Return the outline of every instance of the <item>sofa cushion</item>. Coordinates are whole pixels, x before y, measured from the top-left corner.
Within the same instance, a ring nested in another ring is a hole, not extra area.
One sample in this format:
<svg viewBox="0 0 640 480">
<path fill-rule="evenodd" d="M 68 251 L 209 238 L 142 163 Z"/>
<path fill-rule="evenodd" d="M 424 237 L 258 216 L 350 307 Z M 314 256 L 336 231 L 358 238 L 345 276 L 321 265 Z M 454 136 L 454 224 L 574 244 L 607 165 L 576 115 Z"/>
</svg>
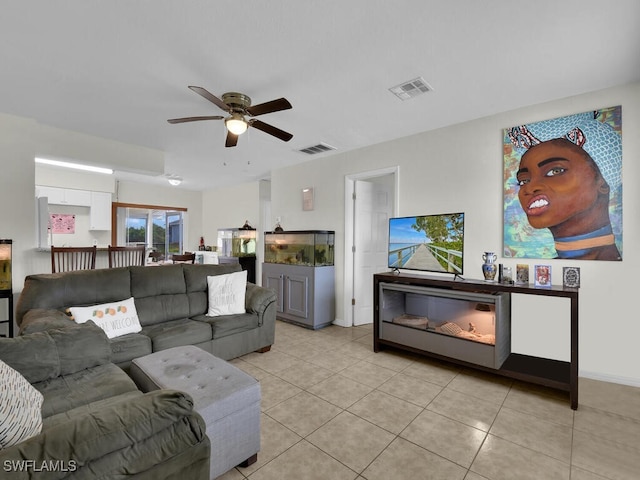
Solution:
<svg viewBox="0 0 640 480">
<path fill-rule="evenodd" d="M 44 274 L 30 275 L 26 277 L 24 287 L 16 306 L 16 322 L 20 326 L 24 315 L 28 310 L 38 308 L 63 310 L 70 306 L 86 306 L 116 301 L 132 296 L 129 269 L 125 267 L 108 269 L 84 270 L 51 274 Z"/>
<path fill-rule="evenodd" d="M 215 341 L 215 339 L 254 329 L 259 327 L 259 322 L 258 315 L 251 313 L 243 313 L 245 314 L 225 315 L 226 316 L 211 317 L 204 315 L 194 317 L 193 320 L 211 325 L 212 337 Z"/>
<path fill-rule="evenodd" d="M 70 421 L 75 418 L 85 415 L 103 410 L 113 405 L 123 401 L 135 401 L 136 398 L 143 394 L 140 390 L 132 390 L 109 397 L 101 400 L 97 400 L 50 416 L 43 420 L 43 431 L 54 426 Z"/>
<path fill-rule="evenodd" d="M 111 350 L 112 354 L 111 358 L 113 363 L 120 365 L 128 364 L 132 359 L 149 354 L 153 351 L 151 339 L 146 335 L 139 333 L 134 333 L 121 336 L 110 340 Z"/>
<path fill-rule="evenodd" d="M 109 363 L 111 358 L 111 350 L 108 339 L 103 331 L 92 322 L 88 322 L 84 325 L 75 325 L 67 328 L 55 329 L 24 335 L 9 339 L 2 339 L 2 347 L 0 351 L 0 358 L 22 374 L 31 383 L 35 383 L 95 366 Z"/>
<path fill-rule="evenodd" d="M 197 264 L 193 265 L 184 264 L 183 269 L 189 305 L 189 318 L 206 313 L 208 308 L 208 290 L 207 279 L 209 276 L 222 275 L 240 271 L 242 267 L 238 264 L 202 265 Z"/>
<path fill-rule="evenodd" d="M 134 298 L 132 297 L 121 301 L 96 305 L 87 307 L 70 307 L 69 310 L 75 322 L 81 324 L 91 320 L 105 331 L 108 338 L 115 338 L 130 333 L 136 333 L 140 332 L 141 328 L 135 304 Z"/>
<path fill-rule="evenodd" d="M 131 295 L 137 299 L 152 296 L 179 294 L 185 294 L 186 290 L 182 264 L 176 264 L 174 265 L 165 265 L 151 268 L 149 267 L 130 267 L 131 277 Z"/>
<path fill-rule="evenodd" d="M 208 341 L 212 339 L 212 332 L 211 328 L 208 324 L 188 319 L 180 319 L 143 327 L 142 333 L 150 338 L 154 352 L 177 346 L 192 345 Z"/>
<path fill-rule="evenodd" d="M 14 445 L 40 433 L 42 426 L 41 408 L 43 401 L 43 395 L 39 392 L 18 372 L 0 360 L 0 449 Z"/>
<path fill-rule="evenodd" d="M 243 271 L 222 275 L 210 276 L 207 278 L 208 288 L 208 307 L 207 316 L 216 316 L 238 314 L 245 314 L 245 297 L 247 280 L 247 271 Z"/>
<path fill-rule="evenodd" d="M 142 326 L 152 325 L 183 318 L 188 318 L 189 306 L 188 300 L 186 294 L 182 293 L 180 294 L 168 294 L 139 298 L 136 297 L 136 304 L 139 318 Z M 145 267 L 151 269 L 166 267 Z"/>
<path fill-rule="evenodd" d="M 35 388 L 43 394 L 44 400 L 42 407 L 42 414 L 44 418 L 107 398 L 124 393 L 137 390 L 136 385 L 123 370 L 112 363 L 107 363 L 55 378 L 32 384 Z"/>
</svg>

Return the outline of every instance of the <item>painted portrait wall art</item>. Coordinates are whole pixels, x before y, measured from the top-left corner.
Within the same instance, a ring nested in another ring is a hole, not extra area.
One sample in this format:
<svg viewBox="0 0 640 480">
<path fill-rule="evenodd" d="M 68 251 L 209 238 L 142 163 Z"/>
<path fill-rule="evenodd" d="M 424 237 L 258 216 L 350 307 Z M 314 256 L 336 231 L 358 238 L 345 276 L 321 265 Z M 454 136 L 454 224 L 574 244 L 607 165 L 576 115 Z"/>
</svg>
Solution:
<svg viewBox="0 0 640 480">
<path fill-rule="evenodd" d="M 621 106 L 607 108 L 504 129 L 504 256 L 515 258 L 547 258 L 622 261 L 622 135 Z"/>
</svg>

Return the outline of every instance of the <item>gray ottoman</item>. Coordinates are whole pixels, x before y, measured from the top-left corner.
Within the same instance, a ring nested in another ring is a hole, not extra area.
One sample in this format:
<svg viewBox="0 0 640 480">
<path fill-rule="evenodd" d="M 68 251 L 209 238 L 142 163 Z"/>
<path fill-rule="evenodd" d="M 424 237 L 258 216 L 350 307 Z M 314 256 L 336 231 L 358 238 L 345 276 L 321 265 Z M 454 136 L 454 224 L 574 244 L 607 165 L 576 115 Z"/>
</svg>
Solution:
<svg viewBox="0 0 640 480">
<path fill-rule="evenodd" d="M 260 405 L 261 395 L 260 384 L 252 377 L 236 367 L 223 360 L 218 358 L 195 346 L 181 346 L 160 351 L 133 360 L 129 374 L 143 391 L 162 389 L 173 389 L 185 392 L 192 396 L 195 409 L 205 420 L 207 427 L 207 435 L 211 442 L 210 478 L 214 479 L 236 466 L 247 466 L 256 461 L 260 445 Z"/>
</svg>

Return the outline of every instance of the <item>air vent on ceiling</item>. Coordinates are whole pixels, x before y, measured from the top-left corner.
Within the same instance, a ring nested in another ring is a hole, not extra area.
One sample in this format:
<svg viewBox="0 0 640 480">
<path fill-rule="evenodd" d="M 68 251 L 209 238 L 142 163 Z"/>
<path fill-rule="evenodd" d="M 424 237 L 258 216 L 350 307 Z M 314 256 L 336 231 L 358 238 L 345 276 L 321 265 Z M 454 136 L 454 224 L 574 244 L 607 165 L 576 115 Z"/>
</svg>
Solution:
<svg viewBox="0 0 640 480">
<path fill-rule="evenodd" d="M 315 145 L 314 145 L 298 150 L 300 152 L 310 155 L 327 152 L 327 151 L 336 150 L 336 148 L 331 146 L 324 143 L 320 143 Z"/>
<path fill-rule="evenodd" d="M 412 80 L 403 83 L 389 89 L 395 95 L 402 100 L 406 100 L 428 92 L 434 89 L 429 85 L 426 82 L 421 76 Z"/>
</svg>

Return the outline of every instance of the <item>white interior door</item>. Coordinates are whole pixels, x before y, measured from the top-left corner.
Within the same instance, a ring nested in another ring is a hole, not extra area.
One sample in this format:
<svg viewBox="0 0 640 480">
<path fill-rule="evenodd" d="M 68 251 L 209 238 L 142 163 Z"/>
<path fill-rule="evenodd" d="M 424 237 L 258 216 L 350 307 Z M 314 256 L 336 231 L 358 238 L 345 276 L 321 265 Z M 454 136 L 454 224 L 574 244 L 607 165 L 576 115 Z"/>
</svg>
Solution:
<svg viewBox="0 0 640 480">
<path fill-rule="evenodd" d="M 361 325 L 373 322 L 373 274 L 388 270 L 388 220 L 393 212 L 393 181 L 378 181 L 356 180 L 354 186 L 354 249 L 353 256 L 354 260 L 353 285 L 354 298 L 353 311 L 353 325 Z"/>
</svg>

